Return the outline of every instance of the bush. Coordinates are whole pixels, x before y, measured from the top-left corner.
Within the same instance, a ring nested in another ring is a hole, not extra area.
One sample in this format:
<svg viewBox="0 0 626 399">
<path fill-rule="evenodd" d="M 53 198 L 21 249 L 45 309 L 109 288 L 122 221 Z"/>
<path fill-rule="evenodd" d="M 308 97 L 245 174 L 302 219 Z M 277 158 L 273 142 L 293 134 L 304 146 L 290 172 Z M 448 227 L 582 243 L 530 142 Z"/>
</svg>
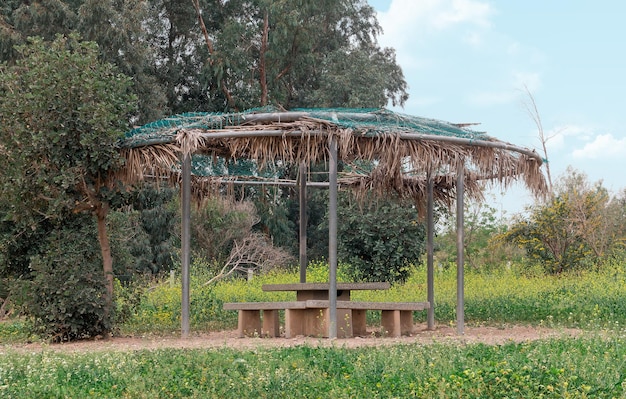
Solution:
<svg viewBox="0 0 626 399">
<path fill-rule="evenodd" d="M 402 203 L 396 199 L 379 200 L 377 203 L 361 204 L 350 202 L 345 196 L 338 209 L 339 224 L 338 229 L 338 252 L 339 260 L 349 265 L 348 272 L 354 281 L 371 281 L 404 282 L 410 274 L 412 269 L 411 264 L 418 264 L 424 251 L 425 228 L 418 220 L 417 208 L 409 204 Z"/>
<path fill-rule="evenodd" d="M 43 244 L 41 252 L 31 258 L 30 266 L 32 279 L 20 282 L 16 287 L 16 301 L 33 324 L 35 331 L 43 337 L 48 338 L 55 342 L 92 337 L 106 333 L 110 330 L 110 314 L 106 311 L 105 300 L 105 280 L 102 274 L 102 262 L 97 240 L 94 234 L 93 222 L 90 216 L 74 216 L 73 220 L 50 234 Z"/>
</svg>

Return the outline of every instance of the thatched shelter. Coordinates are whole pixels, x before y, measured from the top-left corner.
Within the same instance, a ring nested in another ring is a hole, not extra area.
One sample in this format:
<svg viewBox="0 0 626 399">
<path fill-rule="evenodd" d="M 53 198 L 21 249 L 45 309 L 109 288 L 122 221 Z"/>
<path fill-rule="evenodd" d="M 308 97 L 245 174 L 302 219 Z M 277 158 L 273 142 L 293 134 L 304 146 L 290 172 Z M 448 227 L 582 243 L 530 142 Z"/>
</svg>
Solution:
<svg viewBox="0 0 626 399">
<path fill-rule="evenodd" d="M 329 219 L 330 231 L 329 259 L 331 271 L 330 283 L 333 288 L 336 268 L 336 191 L 338 186 L 355 190 L 359 193 L 371 192 L 381 195 L 393 191 L 403 197 L 412 198 L 425 216 L 429 226 L 429 300 L 432 304 L 432 206 L 436 201 L 449 207 L 456 202 L 462 244 L 462 204 L 464 195 L 481 199 L 485 183 L 499 184 L 505 188 L 513 182 L 522 181 L 531 192 L 538 196 L 546 192 L 547 186 L 541 169 L 542 159 L 536 152 L 504 142 L 467 128 L 471 124 L 457 124 L 399 114 L 385 109 L 301 109 L 286 111 L 269 108 L 263 108 L 239 113 L 188 113 L 157 121 L 128 132 L 120 149 L 127 160 L 121 178 L 130 183 L 148 178 L 169 179 L 181 183 L 183 191 L 183 286 L 188 265 L 188 234 L 185 230 L 185 221 L 188 217 L 188 203 L 193 192 L 197 196 L 208 195 L 222 184 L 267 184 L 300 185 L 301 191 L 307 187 L 306 167 L 312 163 L 328 162 L 330 171 L 327 185 L 330 191 Z M 286 165 L 300 165 L 300 175 L 297 181 L 277 180 L 276 169 Z M 462 326 L 462 245 L 459 245 L 459 300 L 457 320 Z M 232 170 L 223 165 L 241 159 L 251 161 L 255 168 Z M 429 326 L 434 323 L 432 307 L 429 313 Z M 183 336 L 186 332 L 185 318 L 183 306 Z M 342 172 L 338 174 L 337 163 L 342 162 Z M 331 320 L 333 298 L 331 293 Z"/>
</svg>

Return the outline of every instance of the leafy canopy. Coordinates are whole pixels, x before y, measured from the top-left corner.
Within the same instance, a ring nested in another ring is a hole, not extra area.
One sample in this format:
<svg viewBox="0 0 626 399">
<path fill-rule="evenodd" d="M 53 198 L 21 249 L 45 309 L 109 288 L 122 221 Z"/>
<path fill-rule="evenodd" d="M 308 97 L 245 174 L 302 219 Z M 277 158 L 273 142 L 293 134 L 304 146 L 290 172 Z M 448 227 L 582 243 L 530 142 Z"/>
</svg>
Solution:
<svg viewBox="0 0 626 399">
<path fill-rule="evenodd" d="M 134 97 L 130 94 L 131 80 L 117 72 L 114 65 L 99 62 L 97 45 L 92 42 L 81 42 L 76 34 L 67 37 L 59 36 L 50 44 L 39 38 L 32 38 L 28 45 L 17 47 L 21 57 L 12 65 L 3 64 L 0 68 L 0 142 L 6 155 L 0 161 L 3 172 L 1 193 L 10 200 L 9 218 L 25 227 L 36 229 L 38 224 L 45 220 L 60 220 L 69 213 L 89 209 L 108 195 L 105 184 L 110 173 L 122 165 L 123 161 L 115 145 L 128 126 L 128 116 L 134 106 Z"/>
<path fill-rule="evenodd" d="M 600 181 L 590 185 L 586 176 L 569 167 L 554 193 L 547 202 L 539 204 L 530 209 L 530 214 L 526 217 L 521 217 L 505 232 L 501 234 L 499 238 L 517 245 L 524 250 L 532 261 L 539 262 L 548 273 L 556 274 L 566 271 L 584 268 L 594 265 L 622 248 L 626 232 L 623 221 L 624 208 L 622 200 L 618 197 L 611 197 Z"/>
</svg>

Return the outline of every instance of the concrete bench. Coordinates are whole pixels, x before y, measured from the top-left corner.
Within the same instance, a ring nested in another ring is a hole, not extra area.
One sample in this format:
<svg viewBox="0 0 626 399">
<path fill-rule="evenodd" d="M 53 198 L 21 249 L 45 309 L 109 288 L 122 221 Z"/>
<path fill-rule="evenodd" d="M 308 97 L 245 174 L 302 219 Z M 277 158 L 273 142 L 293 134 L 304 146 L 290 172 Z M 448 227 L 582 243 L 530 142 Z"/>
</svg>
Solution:
<svg viewBox="0 0 626 399">
<path fill-rule="evenodd" d="M 306 302 L 302 301 L 293 301 L 291 302 L 253 302 L 231 303 L 224 303 L 223 308 L 226 310 L 238 310 L 238 332 L 240 337 L 251 336 L 277 337 L 280 335 L 278 311 L 286 309 L 306 309 Z"/>
<path fill-rule="evenodd" d="M 305 301 L 277 302 L 258 302 L 224 303 L 224 310 L 239 310 L 238 331 L 240 337 L 251 336 L 276 337 L 280 335 L 278 310 L 285 310 L 285 337 L 290 338 L 300 335 L 328 336 L 330 300 L 307 300 Z M 413 333 L 413 311 L 427 310 L 430 306 L 429 302 L 366 302 L 337 300 L 337 329 L 338 337 L 367 336 L 366 325 L 366 310 L 381 310 L 381 325 L 384 331 L 388 336 L 397 337 Z"/>
<path fill-rule="evenodd" d="M 384 331 L 388 336 L 397 337 L 413 333 L 413 311 L 422 311 L 430 308 L 429 302 L 370 302 L 348 301 L 337 301 L 337 310 L 351 310 L 351 335 L 356 336 L 362 336 L 367 334 L 366 327 L 366 310 L 381 310 L 381 325 Z M 330 301 L 324 300 L 306 300 L 306 309 L 322 309 L 327 311 L 330 306 Z"/>
</svg>

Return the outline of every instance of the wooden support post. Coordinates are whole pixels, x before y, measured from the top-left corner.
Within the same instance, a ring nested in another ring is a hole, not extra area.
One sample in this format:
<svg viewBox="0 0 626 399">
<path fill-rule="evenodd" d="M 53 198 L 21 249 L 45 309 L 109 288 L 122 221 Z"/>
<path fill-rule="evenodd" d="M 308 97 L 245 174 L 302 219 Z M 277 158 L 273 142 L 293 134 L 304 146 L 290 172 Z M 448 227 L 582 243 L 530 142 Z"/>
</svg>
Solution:
<svg viewBox="0 0 626 399">
<path fill-rule="evenodd" d="M 400 310 L 400 335 L 409 335 L 413 334 L 414 329 L 413 316 L 413 311 L 404 311 Z"/>
<path fill-rule="evenodd" d="M 286 338 L 293 338 L 299 335 L 304 335 L 304 327 L 305 313 L 306 309 L 285 309 L 285 334 Z"/>
<path fill-rule="evenodd" d="M 393 337 L 401 337 L 401 327 L 400 310 L 382 310 L 381 317 L 381 325 L 384 331 L 388 336 Z"/>
<path fill-rule="evenodd" d="M 457 335 L 463 335 L 465 326 L 464 325 L 464 173 L 464 164 L 461 164 L 458 169 L 456 189 L 456 199 L 457 205 L 456 210 L 457 224 L 456 222 L 457 234 L 457 305 L 456 309 L 457 329 Z"/>
<path fill-rule="evenodd" d="M 306 270 L 308 261 L 307 258 L 307 187 L 307 168 L 306 163 L 302 162 L 299 168 L 299 177 L 298 181 L 299 185 L 299 252 L 300 274 L 300 283 L 306 283 Z"/>
<path fill-rule="evenodd" d="M 337 137 L 331 136 L 329 146 L 330 159 L 329 172 L 329 266 L 329 297 L 330 305 L 329 309 L 330 315 L 330 320 L 328 328 L 330 338 L 337 338 L 337 250 L 337 203 L 338 189 L 337 185 L 338 163 Z"/>
<path fill-rule="evenodd" d="M 363 336 L 367 335 L 366 322 L 366 309 L 353 309 L 351 316 L 352 324 L 353 336 Z"/>
<path fill-rule="evenodd" d="M 190 274 L 189 270 L 190 260 L 190 213 L 191 191 L 191 154 L 185 154 L 183 159 L 182 176 L 181 200 L 182 214 L 181 248 L 182 286 L 181 321 L 181 334 L 182 338 L 188 338 L 190 329 L 189 325 L 190 293 Z"/>
<path fill-rule="evenodd" d="M 261 334 L 261 327 L 260 310 L 240 310 L 239 312 L 238 327 L 238 332 L 240 337 L 253 336 L 256 334 Z"/>
<path fill-rule="evenodd" d="M 434 224 L 434 198 L 433 194 L 434 186 L 431 174 L 428 173 L 427 180 L 427 301 L 431 304 L 427 312 L 427 330 L 434 330 L 435 326 L 434 307 Z"/>
</svg>

